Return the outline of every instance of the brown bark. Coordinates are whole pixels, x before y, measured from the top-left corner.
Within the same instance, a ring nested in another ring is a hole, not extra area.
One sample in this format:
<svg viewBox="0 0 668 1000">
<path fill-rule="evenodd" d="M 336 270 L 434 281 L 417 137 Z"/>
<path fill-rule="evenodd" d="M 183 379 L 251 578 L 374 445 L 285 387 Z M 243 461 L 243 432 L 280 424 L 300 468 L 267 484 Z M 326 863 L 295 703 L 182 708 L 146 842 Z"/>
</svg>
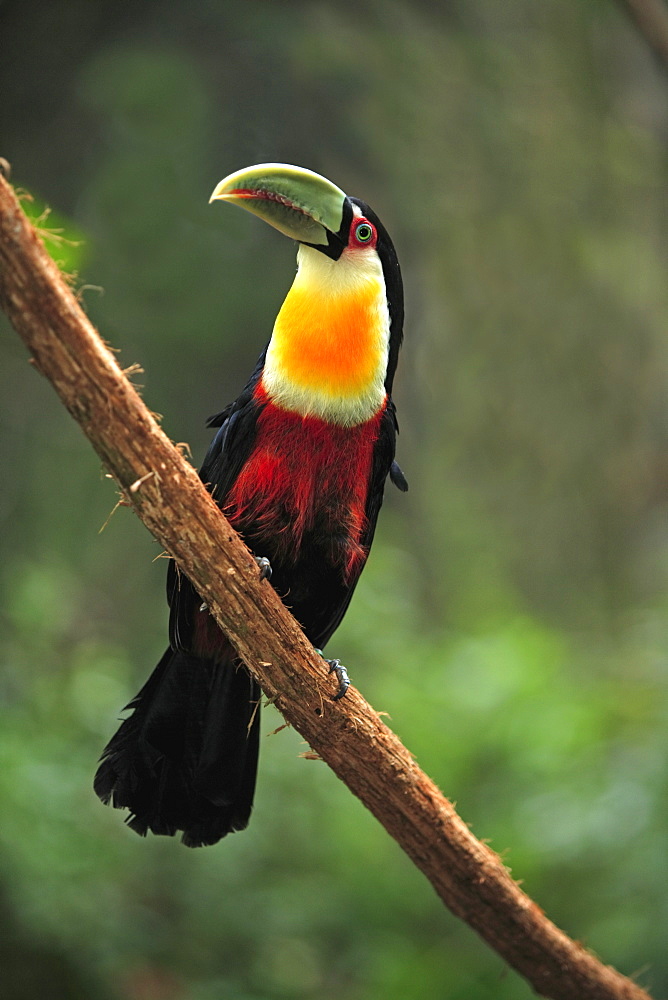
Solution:
<svg viewBox="0 0 668 1000">
<path fill-rule="evenodd" d="M 254 560 L 206 492 L 194 470 L 164 434 L 91 325 L 24 216 L 9 185 L 0 176 L 0 301 L 40 370 L 51 381 L 144 522 L 196 586 L 248 666 L 285 717 L 373 813 L 424 874 L 453 913 L 464 919 L 544 996 L 562 1000 L 648 1000 L 648 994 L 561 932 L 517 886 L 496 854 L 478 840 L 392 732 L 353 687 L 341 702 L 332 702 L 337 682 L 326 675 L 322 662 L 268 583 L 260 582 Z"/>
</svg>

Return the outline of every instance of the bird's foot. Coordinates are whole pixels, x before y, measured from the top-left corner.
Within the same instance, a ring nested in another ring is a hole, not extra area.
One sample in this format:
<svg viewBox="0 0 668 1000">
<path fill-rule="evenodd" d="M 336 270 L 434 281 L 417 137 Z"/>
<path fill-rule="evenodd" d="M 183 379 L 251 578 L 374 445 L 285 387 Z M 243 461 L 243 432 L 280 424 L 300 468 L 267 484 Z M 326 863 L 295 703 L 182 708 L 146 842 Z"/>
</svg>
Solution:
<svg viewBox="0 0 668 1000">
<path fill-rule="evenodd" d="M 272 574 L 272 568 L 269 559 L 265 557 L 255 557 L 255 560 L 258 566 L 260 578 L 261 581 L 266 579 L 270 581 Z"/>
<path fill-rule="evenodd" d="M 334 673 L 339 683 L 339 688 L 333 699 L 335 701 L 344 697 L 350 685 L 350 681 L 348 676 L 347 669 L 342 665 L 338 659 L 327 659 L 319 648 L 315 651 L 321 655 L 329 667 L 328 673 Z"/>
</svg>

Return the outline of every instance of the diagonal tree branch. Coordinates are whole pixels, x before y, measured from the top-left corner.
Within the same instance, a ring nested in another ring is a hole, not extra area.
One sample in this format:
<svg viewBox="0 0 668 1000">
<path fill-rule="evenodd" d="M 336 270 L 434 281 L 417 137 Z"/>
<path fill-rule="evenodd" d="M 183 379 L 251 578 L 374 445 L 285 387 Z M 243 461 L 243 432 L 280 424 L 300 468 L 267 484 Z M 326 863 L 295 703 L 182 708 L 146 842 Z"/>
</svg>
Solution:
<svg viewBox="0 0 668 1000">
<path fill-rule="evenodd" d="M 10 185 L 0 175 L 0 302 L 31 354 L 34 364 L 51 382 L 150 531 L 171 554 L 197 588 L 245 662 L 286 718 L 380 821 L 429 880 L 444 903 L 475 930 L 543 996 L 561 1000 L 648 1000 L 648 994 L 561 932 L 511 878 L 497 854 L 476 839 L 454 809 L 375 712 L 352 687 L 344 701 L 332 702 L 337 684 L 324 673 L 321 661 L 269 584 L 259 580 L 255 562 L 202 485 L 195 471 L 166 437 L 93 328 L 24 215 Z"/>
</svg>

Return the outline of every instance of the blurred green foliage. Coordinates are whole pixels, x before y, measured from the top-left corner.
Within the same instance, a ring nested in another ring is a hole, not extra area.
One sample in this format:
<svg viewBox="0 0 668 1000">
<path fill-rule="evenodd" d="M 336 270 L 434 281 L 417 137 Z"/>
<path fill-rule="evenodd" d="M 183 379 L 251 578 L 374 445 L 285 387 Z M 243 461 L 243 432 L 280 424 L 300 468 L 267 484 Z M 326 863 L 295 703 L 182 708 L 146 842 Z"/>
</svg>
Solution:
<svg viewBox="0 0 668 1000">
<path fill-rule="evenodd" d="M 376 208 L 392 233 L 402 261 L 407 291 L 406 342 L 398 376 L 399 458 L 412 486 L 406 498 L 390 490 L 373 556 L 332 650 L 481 837 L 487 838 L 533 897 L 564 929 L 661 996 L 668 991 L 666 875 L 668 674 L 667 363 L 666 83 L 614 0 L 469 0 L 432 6 L 421 2 L 144 2 L 11 0 L 0 5 L 0 153 L 13 163 L 15 182 L 35 194 L 36 218 L 51 204 L 47 227 L 65 230 L 53 255 L 78 274 L 87 310 L 126 365 L 142 363 L 145 401 L 164 415 L 164 428 L 201 458 L 208 439 L 203 420 L 237 394 L 265 341 L 294 269 L 294 253 L 283 238 L 240 214 L 207 205 L 208 194 L 227 171 L 255 162 L 280 159 L 317 169 Z M 106 522 L 117 498 L 92 451 L 4 323 L 0 352 L 2 564 L 0 799 L 0 956 L 6 997 L 116 1000 L 278 1000 L 282 998 L 521 1000 L 531 989 L 447 912 L 396 846 L 323 765 L 299 758 L 305 746 L 268 709 L 255 814 L 249 830 L 211 849 L 191 853 L 174 841 L 137 839 L 91 792 L 94 765 L 118 714 L 161 654 L 165 642 L 164 567 L 156 545 L 125 508 Z"/>
<path fill-rule="evenodd" d="M 85 243 L 84 234 L 73 225 L 71 220 L 54 211 L 41 200 L 28 193 L 18 190 L 18 194 L 25 213 L 39 233 L 48 252 L 66 275 L 75 278 L 85 259 Z"/>
</svg>

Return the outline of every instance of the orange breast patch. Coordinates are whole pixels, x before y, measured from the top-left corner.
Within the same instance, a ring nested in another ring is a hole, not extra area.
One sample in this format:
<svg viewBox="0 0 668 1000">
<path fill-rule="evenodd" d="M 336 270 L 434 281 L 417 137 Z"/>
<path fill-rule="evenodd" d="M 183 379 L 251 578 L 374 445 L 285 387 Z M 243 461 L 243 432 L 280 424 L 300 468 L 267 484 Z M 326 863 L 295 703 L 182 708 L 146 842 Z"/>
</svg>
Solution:
<svg viewBox="0 0 668 1000">
<path fill-rule="evenodd" d="M 379 368 L 384 362 L 384 349 L 382 319 L 378 307 L 378 288 L 371 282 L 365 287 L 348 294 L 314 296 L 313 289 L 292 287 L 276 320 L 273 336 L 276 361 L 287 378 L 300 387 L 316 389 L 336 397 L 357 396 L 376 379 Z"/>
</svg>

